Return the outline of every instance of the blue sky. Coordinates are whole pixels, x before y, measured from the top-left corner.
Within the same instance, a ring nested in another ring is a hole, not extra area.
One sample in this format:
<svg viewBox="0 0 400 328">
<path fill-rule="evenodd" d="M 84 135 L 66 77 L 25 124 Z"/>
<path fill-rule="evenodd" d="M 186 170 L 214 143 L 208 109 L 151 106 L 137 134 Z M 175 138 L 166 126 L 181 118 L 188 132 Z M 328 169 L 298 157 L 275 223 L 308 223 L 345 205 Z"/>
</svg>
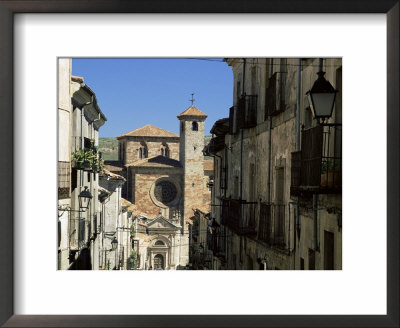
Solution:
<svg viewBox="0 0 400 328">
<path fill-rule="evenodd" d="M 232 105 L 233 77 L 231 68 L 221 59 L 139 59 L 121 58 L 117 59 L 93 58 L 78 58 L 72 60 L 72 74 L 84 77 L 84 81 L 96 94 L 100 108 L 108 120 L 100 129 L 100 137 L 114 137 L 148 124 L 179 134 L 179 123 L 176 116 L 190 106 L 191 93 L 195 93 L 194 98 L 194 105 L 208 115 L 205 132 L 207 136 L 215 120 L 229 116 L 229 109 Z"/>
</svg>

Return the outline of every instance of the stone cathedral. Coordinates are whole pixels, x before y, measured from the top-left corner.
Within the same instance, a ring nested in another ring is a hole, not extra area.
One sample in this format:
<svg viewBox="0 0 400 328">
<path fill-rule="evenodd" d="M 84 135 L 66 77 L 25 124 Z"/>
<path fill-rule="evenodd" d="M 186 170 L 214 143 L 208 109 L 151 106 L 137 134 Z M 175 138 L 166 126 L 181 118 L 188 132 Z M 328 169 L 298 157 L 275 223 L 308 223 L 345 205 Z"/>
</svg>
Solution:
<svg viewBox="0 0 400 328">
<path fill-rule="evenodd" d="M 132 203 L 136 205 L 139 213 L 134 221 L 136 226 L 140 269 L 157 269 L 172 270 L 183 267 L 189 264 L 189 227 L 194 209 L 209 209 L 210 203 L 210 192 L 207 184 L 213 177 L 213 161 L 204 159 L 203 151 L 204 145 L 204 131 L 207 115 L 193 105 L 177 116 L 179 121 L 180 135 L 162 129 L 151 125 L 147 125 L 117 137 L 119 144 L 119 165 L 107 165 L 109 170 L 124 176 L 127 180 L 123 196 Z"/>
</svg>

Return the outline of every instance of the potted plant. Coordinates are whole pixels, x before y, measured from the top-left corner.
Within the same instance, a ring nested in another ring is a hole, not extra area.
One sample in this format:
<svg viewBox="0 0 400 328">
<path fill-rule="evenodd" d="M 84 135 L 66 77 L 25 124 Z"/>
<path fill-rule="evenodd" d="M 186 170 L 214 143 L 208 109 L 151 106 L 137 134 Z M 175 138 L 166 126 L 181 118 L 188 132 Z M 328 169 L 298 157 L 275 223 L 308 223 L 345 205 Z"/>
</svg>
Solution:
<svg viewBox="0 0 400 328">
<path fill-rule="evenodd" d="M 324 187 L 337 187 L 341 185 L 341 179 L 340 160 L 338 159 L 326 159 L 321 162 L 321 186 Z"/>
<path fill-rule="evenodd" d="M 94 164 L 98 165 L 97 162 L 98 162 L 97 155 L 94 151 L 93 149 L 88 150 L 86 149 L 80 149 L 78 150 L 72 154 L 72 167 L 76 168 L 77 169 L 82 169 L 86 171 L 91 171 Z"/>
<path fill-rule="evenodd" d="M 81 169 L 83 168 L 83 164 L 85 160 L 85 153 L 84 149 L 80 149 L 78 150 L 72 154 L 72 167 L 79 169 Z"/>
</svg>

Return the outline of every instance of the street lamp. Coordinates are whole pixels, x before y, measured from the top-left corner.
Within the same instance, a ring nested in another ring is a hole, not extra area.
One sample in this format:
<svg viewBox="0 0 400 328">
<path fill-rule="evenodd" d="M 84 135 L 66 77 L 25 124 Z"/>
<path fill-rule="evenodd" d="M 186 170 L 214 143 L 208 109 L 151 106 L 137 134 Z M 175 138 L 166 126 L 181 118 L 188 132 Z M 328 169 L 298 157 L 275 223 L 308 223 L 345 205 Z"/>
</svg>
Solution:
<svg viewBox="0 0 400 328">
<path fill-rule="evenodd" d="M 89 206 L 90 202 L 93 197 L 89 190 L 87 186 L 85 186 L 85 189 L 78 195 L 79 201 L 79 205 L 80 209 L 83 209 L 83 211 L 89 208 Z"/>
<path fill-rule="evenodd" d="M 317 73 L 318 79 L 314 83 L 311 89 L 306 93 L 313 115 L 315 119 L 324 121 L 326 119 L 331 117 L 337 91 L 333 87 L 324 77 L 325 74 L 322 70 Z"/>
<path fill-rule="evenodd" d="M 115 254 L 115 271 L 117 268 L 117 254 L 116 250 L 117 248 L 118 242 L 116 238 L 117 237 L 114 237 L 111 243 L 112 249 L 113 252 L 114 250 Z"/>
<path fill-rule="evenodd" d="M 118 242 L 115 236 L 111 243 L 112 249 L 114 251 L 116 250 L 118 243 Z"/>
</svg>

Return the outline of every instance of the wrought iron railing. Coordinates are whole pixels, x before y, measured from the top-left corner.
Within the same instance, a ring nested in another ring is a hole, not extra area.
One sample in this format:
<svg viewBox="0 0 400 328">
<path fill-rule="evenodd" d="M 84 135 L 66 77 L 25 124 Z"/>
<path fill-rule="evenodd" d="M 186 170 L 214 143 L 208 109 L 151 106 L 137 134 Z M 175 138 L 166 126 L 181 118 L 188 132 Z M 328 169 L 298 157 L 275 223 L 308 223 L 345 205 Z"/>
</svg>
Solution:
<svg viewBox="0 0 400 328">
<path fill-rule="evenodd" d="M 341 192 L 342 182 L 342 126 L 337 124 L 321 125 L 302 131 L 301 151 L 292 153 L 291 172 L 292 176 L 291 181 L 291 194 L 296 195 L 301 192 L 308 191 L 318 192 L 322 193 L 327 192 Z"/>
<path fill-rule="evenodd" d="M 240 235 L 249 235 L 256 234 L 255 227 L 255 221 L 256 215 L 257 203 L 249 202 L 243 200 L 225 199 L 222 202 L 222 224 L 223 224 Z"/>
<path fill-rule="evenodd" d="M 268 244 L 272 244 L 272 231 L 271 208 L 271 204 L 260 203 L 260 217 L 258 233 L 258 239 Z"/>
<path fill-rule="evenodd" d="M 285 230 L 285 205 L 277 204 L 278 205 L 273 205 L 273 209 L 274 227 L 273 243 L 274 245 L 283 247 L 286 245 Z"/>
<path fill-rule="evenodd" d="M 264 242 L 269 245 L 282 248 L 286 248 L 286 241 L 285 218 L 285 205 L 281 204 L 270 204 L 260 203 L 260 217 L 258 233 L 258 239 Z"/>
</svg>

